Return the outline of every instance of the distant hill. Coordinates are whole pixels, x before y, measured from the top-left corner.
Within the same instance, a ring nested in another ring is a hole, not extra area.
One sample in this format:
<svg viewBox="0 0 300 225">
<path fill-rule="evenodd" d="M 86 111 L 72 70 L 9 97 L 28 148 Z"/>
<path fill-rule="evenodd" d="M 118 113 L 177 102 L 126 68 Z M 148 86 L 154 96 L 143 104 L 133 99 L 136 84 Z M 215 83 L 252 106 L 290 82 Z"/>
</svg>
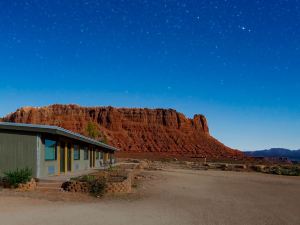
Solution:
<svg viewBox="0 0 300 225">
<path fill-rule="evenodd" d="M 171 109 L 122 108 L 104 107 L 81 107 L 77 105 L 53 105 L 46 107 L 26 107 L 19 109 L 5 117 L 3 121 L 10 122 L 55 125 L 84 135 L 88 135 L 87 128 L 89 123 L 93 123 L 98 131 L 98 135 L 97 139 L 101 139 L 121 150 L 116 153 L 120 156 L 129 157 L 141 157 L 145 158 L 158 157 L 180 157 L 197 158 L 206 157 L 209 159 L 243 159 L 244 155 L 242 152 L 229 148 L 210 135 L 207 121 L 204 115 L 196 115 L 192 118 L 188 118 L 183 114 Z"/>
<path fill-rule="evenodd" d="M 250 151 L 244 152 L 246 155 L 256 157 L 286 157 L 290 160 L 296 161 L 300 161 L 300 150 L 292 150 L 281 148 L 271 148 L 273 149 L 266 150 Z"/>
</svg>

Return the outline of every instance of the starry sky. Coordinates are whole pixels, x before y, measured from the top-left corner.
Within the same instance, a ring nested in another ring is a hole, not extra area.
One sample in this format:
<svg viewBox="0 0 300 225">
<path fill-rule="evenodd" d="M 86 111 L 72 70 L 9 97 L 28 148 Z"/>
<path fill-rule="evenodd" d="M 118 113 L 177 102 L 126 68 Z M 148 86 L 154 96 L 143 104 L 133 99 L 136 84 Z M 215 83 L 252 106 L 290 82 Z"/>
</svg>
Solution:
<svg viewBox="0 0 300 225">
<path fill-rule="evenodd" d="M 211 134 L 229 146 L 244 150 L 251 150 L 275 147 L 300 149 L 300 0 L 125 0 L 30 0 L 26 1 L 0 0 L 0 116 L 4 116 L 22 106 L 41 106 L 56 103 L 74 103 L 86 106 L 110 105 L 120 107 L 174 108 L 190 117 L 197 113 L 202 113 L 208 118 Z"/>
</svg>

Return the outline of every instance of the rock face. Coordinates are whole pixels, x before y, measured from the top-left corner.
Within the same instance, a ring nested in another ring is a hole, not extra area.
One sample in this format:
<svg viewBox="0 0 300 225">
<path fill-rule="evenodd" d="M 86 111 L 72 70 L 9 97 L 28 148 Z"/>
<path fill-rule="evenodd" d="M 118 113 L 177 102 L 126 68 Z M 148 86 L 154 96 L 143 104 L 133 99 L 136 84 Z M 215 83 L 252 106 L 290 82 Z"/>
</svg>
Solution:
<svg viewBox="0 0 300 225">
<path fill-rule="evenodd" d="M 36 108 L 30 107 L 26 107 L 19 109 L 15 112 L 3 118 L 3 121 L 11 122 L 24 123 L 43 124 L 59 126 L 72 131 L 87 135 L 87 124 L 92 121 L 100 132 L 101 136 L 107 139 L 108 143 L 120 149 L 119 155 L 128 156 L 133 154 L 138 155 L 158 156 L 191 157 L 226 158 L 242 158 L 243 154 L 239 151 L 229 148 L 210 136 L 206 118 L 202 115 L 195 115 L 193 119 L 186 118 L 183 114 L 171 109 L 152 109 L 130 108 L 96 107 L 81 107 L 77 105 L 51 105 L 51 106 Z"/>
</svg>

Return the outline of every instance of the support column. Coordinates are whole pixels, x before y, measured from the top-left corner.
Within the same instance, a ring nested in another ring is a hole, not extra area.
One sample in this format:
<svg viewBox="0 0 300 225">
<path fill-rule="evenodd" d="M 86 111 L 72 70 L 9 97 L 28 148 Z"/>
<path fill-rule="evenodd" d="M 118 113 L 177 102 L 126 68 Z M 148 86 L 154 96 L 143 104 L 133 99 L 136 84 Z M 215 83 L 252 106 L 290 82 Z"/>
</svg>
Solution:
<svg viewBox="0 0 300 225">
<path fill-rule="evenodd" d="M 61 152 L 60 142 L 57 142 L 57 175 L 60 175 L 60 150 Z"/>
<path fill-rule="evenodd" d="M 65 143 L 65 149 L 64 147 L 65 155 L 65 160 L 64 158 L 65 164 L 65 171 L 64 169 L 65 173 L 67 173 L 68 169 L 67 166 L 68 168 L 68 159 L 67 161 L 68 157 L 68 150 L 67 143 Z"/>
<path fill-rule="evenodd" d="M 92 162 L 91 164 L 92 160 L 92 150 L 89 146 L 89 167 L 92 168 Z"/>
<path fill-rule="evenodd" d="M 74 157 L 74 146 L 75 145 L 71 144 L 71 156 L 70 157 L 71 161 L 70 165 L 71 163 L 71 173 L 73 171 L 73 167 Z"/>
<path fill-rule="evenodd" d="M 96 154 L 95 148 L 93 151 L 93 167 L 95 168 Z"/>
<path fill-rule="evenodd" d="M 104 162 L 107 163 L 108 159 L 108 153 L 106 151 L 104 154 Z"/>
</svg>

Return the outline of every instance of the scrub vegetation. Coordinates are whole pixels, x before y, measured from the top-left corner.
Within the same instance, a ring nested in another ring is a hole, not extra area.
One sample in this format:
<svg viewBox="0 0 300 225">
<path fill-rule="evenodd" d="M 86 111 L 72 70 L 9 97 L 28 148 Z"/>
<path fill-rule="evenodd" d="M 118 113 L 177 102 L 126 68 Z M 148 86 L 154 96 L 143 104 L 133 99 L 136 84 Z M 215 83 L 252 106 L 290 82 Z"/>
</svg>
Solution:
<svg viewBox="0 0 300 225">
<path fill-rule="evenodd" d="M 98 137 L 100 134 L 99 130 L 98 129 L 96 124 L 90 121 L 91 122 L 88 122 L 87 126 L 86 131 L 89 137 L 94 139 Z"/>
<path fill-rule="evenodd" d="M 274 166 L 276 167 L 272 167 L 266 172 L 269 173 L 278 175 L 295 176 L 300 176 L 300 167 L 296 166 Z"/>
<path fill-rule="evenodd" d="M 24 184 L 30 181 L 32 177 L 32 169 L 31 169 L 27 167 L 26 168 L 13 170 L 12 171 L 8 171 L 4 173 L 4 177 L 2 178 L 2 182 L 10 187 L 16 188 L 20 185 L 18 184 Z"/>
<path fill-rule="evenodd" d="M 91 175 L 86 175 L 84 176 L 78 177 L 71 179 L 71 181 L 64 183 L 62 187 L 65 190 L 71 192 L 82 192 L 89 193 L 94 196 L 97 197 L 101 197 L 104 195 L 106 187 L 107 187 L 107 181 L 105 177 L 98 177 Z"/>
<path fill-rule="evenodd" d="M 298 165 L 275 165 L 271 166 L 259 165 L 254 165 L 256 166 L 252 166 L 252 169 L 257 172 L 259 172 L 271 174 L 277 175 L 292 176 L 300 176 L 300 166 Z"/>
<path fill-rule="evenodd" d="M 107 144 L 108 144 L 108 141 L 106 136 L 101 132 L 100 132 L 96 123 L 90 121 L 87 125 L 86 130 L 88 137 L 95 139 L 99 138 L 102 143 Z"/>
</svg>

